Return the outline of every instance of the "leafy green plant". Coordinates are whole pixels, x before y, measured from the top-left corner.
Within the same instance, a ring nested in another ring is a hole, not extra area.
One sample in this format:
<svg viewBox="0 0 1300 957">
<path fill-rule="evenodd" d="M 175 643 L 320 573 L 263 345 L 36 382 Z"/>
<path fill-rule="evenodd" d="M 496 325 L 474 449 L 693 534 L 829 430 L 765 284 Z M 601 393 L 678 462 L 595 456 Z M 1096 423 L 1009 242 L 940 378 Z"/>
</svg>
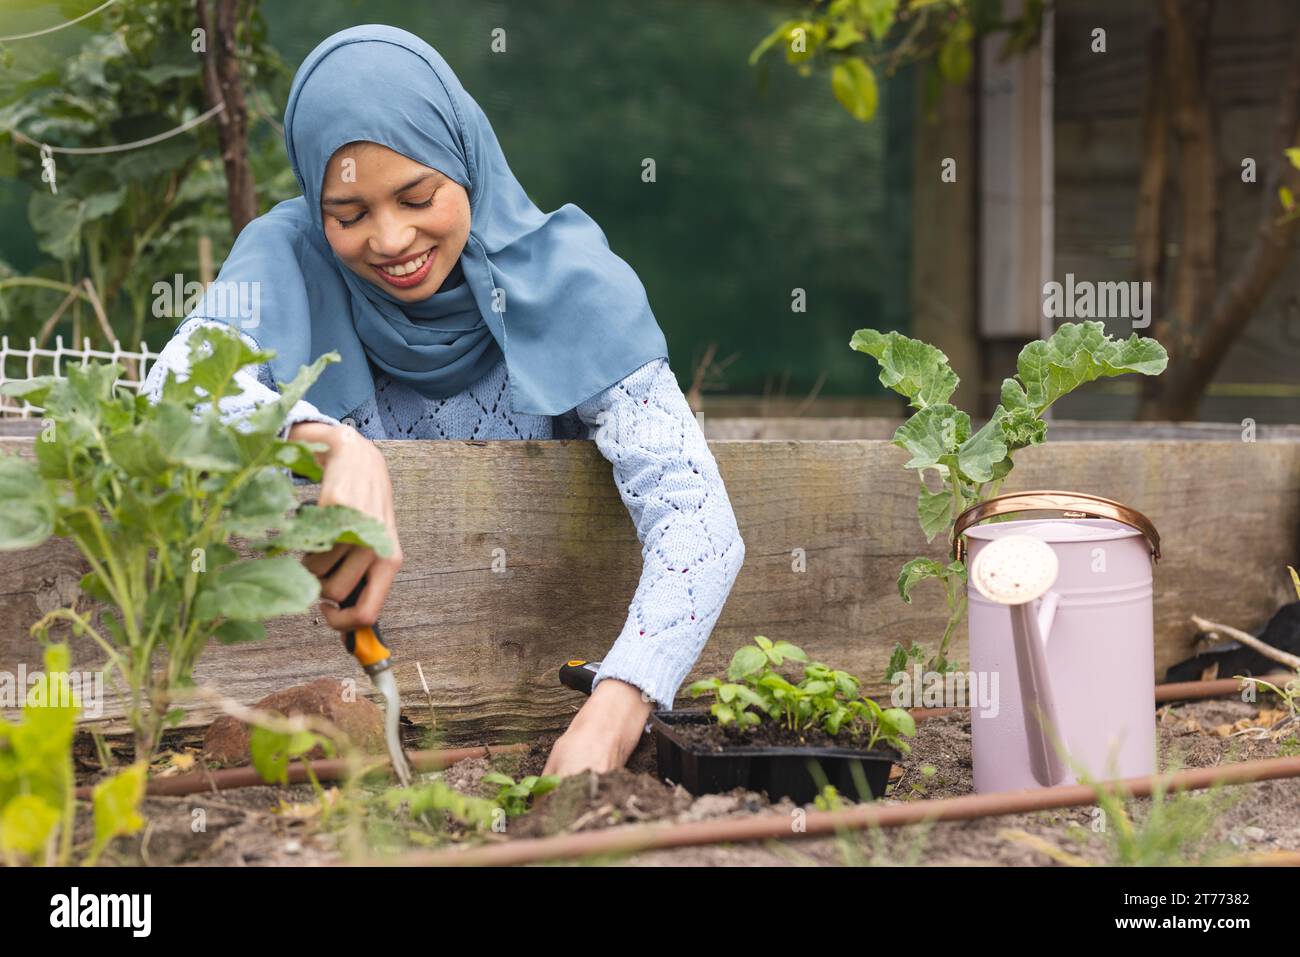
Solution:
<svg viewBox="0 0 1300 957">
<path fill-rule="evenodd" d="M 829 65 L 831 91 L 845 110 L 862 122 L 874 118 L 879 100 L 878 75 L 890 76 L 909 63 L 927 63 L 927 98 L 932 102 L 944 82 L 958 85 L 968 78 L 974 61 L 972 44 L 984 33 L 1005 30 L 1009 33 L 1002 56 L 1029 49 L 1039 37 L 1045 0 L 1028 0 L 1018 17 L 1006 18 L 998 0 L 811 0 L 804 15 L 782 21 L 750 52 L 749 63 L 756 66 L 770 49 L 783 48 L 786 60 L 802 77 L 812 76 L 815 64 Z"/>
<path fill-rule="evenodd" d="M 191 372 L 184 381 L 169 373 L 157 404 L 115 384 L 122 370 L 117 364 L 69 365 L 66 380 L 50 376 L 5 384 L 3 389 L 45 408 L 48 425 L 34 442 L 35 460 L 0 455 L 0 549 L 31 549 L 53 535 L 69 537 L 91 567 L 80 583 L 83 593 L 107 605 L 94 622 L 75 608 L 56 608 L 31 628 L 42 635 L 57 621 L 69 622 L 74 635 L 89 635 L 106 655 L 110 673 L 128 692 L 127 715 L 134 732 L 137 760 L 149 760 L 167 723 L 180 719 L 180 711 L 169 711 L 169 691 L 190 686 L 193 666 L 211 637 L 228 644 L 264 638 L 266 618 L 304 612 L 319 595 L 319 582 L 289 551 L 320 552 L 341 541 L 371 547 L 384 556 L 393 548 L 382 523 L 342 506 L 298 507 L 289 471 L 319 482 L 322 472 L 311 445 L 278 437 L 287 413 L 336 354 L 323 356 L 282 388 L 278 397 L 237 422 L 222 422 L 218 402 L 240 391 L 232 376 L 239 368 L 268 361 L 273 354 L 250 349 L 232 329 L 205 328 L 191 342 Z M 230 542 L 237 538 L 258 557 L 243 560 Z M 165 668 L 154 671 L 158 654 L 165 656 Z"/>
<path fill-rule="evenodd" d="M 483 777 L 485 783 L 500 785 L 494 801 L 505 811 L 507 817 L 515 817 L 526 813 L 532 800 L 555 789 L 561 781 L 561 777 L 557 775 L 529 775 L 516 782 L 511 776 L 498 772 L 490 772 Z"/>
<path fill-rule="evenodd" d="M 715 677 L 695 681 L 686 689 L 694 697 L 713 695 L 710 712 L 721 726 L 735 725 L 743 729 L 757 727 L 767 718 L 794 732 L 817 727 L 834 736 L 846 729 L 863 732 L 869 749 L 881 741 L 906 753 L 910 749 L 902 737 L 915 735 L 915 722 L 905 709 L 883 709 L 873 700 L 860 696 L 860 680 L 848 673 L 810 660 L 802 649 L 786 641 L 773 642 L 764 636 L 755 636 L 754 641 L 735 650 L 725 680 Z M 795 683 L 775 669 L 791 662 L 802 665 L 802 678 Z"/>
<path fill-rule="evenodd" d="M 1144 810 L 1134 814 L 1136 807 L 1106 788 L 1089 781 L 1095 788 L 1099 806 L 1106 815 L 1105 840 L 1110 866 L 1179 866 L 1212 864 L 1230 853 L 1230 848 L 1211 838 L 1219 817 L 1242 798 L 1218 787 L 1199 793 L 1180 791 L 1170 792 L 1158 778 L 1157 784 Z"/>
<path fill-rule="evenodd" d="M 0 717 L 0 859 L 8 866 L 29 862 L 69 865 L 74 857 L 75 781 L 71 750 L 80 703 L 76 701 L 68 674 L 70 655 L 67 645 L 53 644 L 45 648 L 44 669 L 27 695 L 19 722 L 13 724 Z M 116 836 L 135 832 L 143 823 L 137 811 L 144 791 L 145 765 L 139 762 L 95 785 L 92 794 L 94 837 L 85 862 L 93 864 Z"/>
<path fill-rule="evenodd" d="M 503 808 L 492 800 L 462 794 L 440 778 L 434 778 L 425 784 L 387 789 L 380 794 L 379 801 L 392 811 L 406 804 L 412 818 L 429 820 L 442 813 L 465 825 L 480 829 L 490 827 L 497 812 Z"/>
<path fill-rule="evenodd" d="M 1101 321 L 1062 324 L 1050 338 L 1029 343 L 1020 352 L 1015 376 L 1003 380 L 1000 402 L 985 425 L 973 431 L 970 415 L 949 403 L 960 380 L 938 348 L 893 332 L 859 329 L 851 336 L 850 347 L 871 356 L 880 364 L 879 382 L 907 398 L 915 413 L 896 430 L 893 442 L 911 455 L 904 468 L 916 470 L 919 480 L 918 519 L 928 542 L 944 531 L 950 546 L 955 519 L 968 507 L 995 495 L 1012 469 L 1015 451 L 1045 441 L 1047 426 L 1041 415 L 1057 400 L 1088 381 L 1131 373 L 1159 375 L 1169 360 L 1160 343 L 1134 334 L 1124 341 L 1108 336 Z M 927 670 L 948 671 L 956 667 L 947 657 L 952 636 L 965 612 L 966 569 L 963 563 L 918 556 L 901 567 L 897 586 L 902 599 L 910 604 L 912 587 L 930 578 L 944 585 L 949 614 L 938 652 L 927 661 Z M 908 649 L 896 645 L 885 674 L 885 681 L 924 655 L 919 648 Z M 933 475 L 938 485 L 932 489 L 926 477 Z"/>
</svg>

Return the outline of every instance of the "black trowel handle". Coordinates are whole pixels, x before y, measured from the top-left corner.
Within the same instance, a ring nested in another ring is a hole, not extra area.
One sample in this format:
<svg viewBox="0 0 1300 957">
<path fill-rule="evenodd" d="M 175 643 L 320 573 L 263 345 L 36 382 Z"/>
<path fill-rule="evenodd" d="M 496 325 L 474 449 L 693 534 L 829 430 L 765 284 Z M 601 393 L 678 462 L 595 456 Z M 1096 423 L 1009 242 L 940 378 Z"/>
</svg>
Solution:
<svg viewBox="0 0 1300 957">
<path fill-rule="evenodd" d="M 594 680 L 601 663 L 575 659 L 565 663 L 559 670 L 560 684 L 587 695 L 591 694 Z"/>
</svg>

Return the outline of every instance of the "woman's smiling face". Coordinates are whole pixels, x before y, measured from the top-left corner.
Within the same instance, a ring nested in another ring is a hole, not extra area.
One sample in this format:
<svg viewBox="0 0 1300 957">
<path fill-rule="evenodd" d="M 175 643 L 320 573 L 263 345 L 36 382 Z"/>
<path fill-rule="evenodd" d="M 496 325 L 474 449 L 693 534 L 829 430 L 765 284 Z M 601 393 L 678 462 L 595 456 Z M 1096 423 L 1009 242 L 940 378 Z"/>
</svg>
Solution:
<svg viewBox="0 0 1300 957">
<path fill-rule="evenodd" d="M 376 143 L 360 142 L 345 145 L 332 156 L 326 170 L 322 189 L 321 208 L 326 238 L 337 256 L 357 275 L 384 288 L 398 300 L 416 303 L 439 289 L 461 255 L 470 230 L 470 210 L 467 190 L 444 174 Z"/>
</svg>

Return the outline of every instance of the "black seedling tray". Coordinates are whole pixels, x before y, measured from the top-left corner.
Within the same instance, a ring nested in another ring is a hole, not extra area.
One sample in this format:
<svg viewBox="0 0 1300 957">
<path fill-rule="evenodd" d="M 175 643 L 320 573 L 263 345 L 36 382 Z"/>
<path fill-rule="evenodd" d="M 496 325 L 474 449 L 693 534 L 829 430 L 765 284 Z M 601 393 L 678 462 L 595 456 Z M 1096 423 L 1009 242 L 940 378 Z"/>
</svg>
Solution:
<svg viewBox="0 0 1300 957">
<path fill-rule="evenodd" d="M 894 763 L 902 759 L 898 751 L 885 746 L 869 750 L 846 747 L 803 747 L 737 746 L 717 750 L 680 738 L 673 729 L 687 724 L 702 725 L 715 721 L 707 712 L 691 710 L 655 711 L 650 722 L 656 745 L 659 777 L 681 784 L 691 794 L 721 793 L 737 788 L 766 792 L 772 802 L 788 796 L 799 805 L 811 802 L 819 793 L 818 779 L 809 765 L 819 765 L 825 778 L 845 799 L 860 800 L 853 765 L 859 765 L 872 798 L 883 797 Z"/>
</svg>

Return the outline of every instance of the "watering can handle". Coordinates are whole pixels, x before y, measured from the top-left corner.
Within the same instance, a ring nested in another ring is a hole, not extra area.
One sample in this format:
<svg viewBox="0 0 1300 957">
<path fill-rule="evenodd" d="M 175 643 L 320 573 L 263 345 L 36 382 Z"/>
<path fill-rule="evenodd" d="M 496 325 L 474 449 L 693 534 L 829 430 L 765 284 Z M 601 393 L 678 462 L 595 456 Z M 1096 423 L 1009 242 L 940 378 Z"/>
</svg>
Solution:
<svg viewBox="0 0 1300 957">
<path fill-rule="evenodd" d="M 1043 510 L 1059 511 L 1067 518 L 1091 517 L 1112 519 L 1140 531 L 1147 538 L 1154 561 L 1160 560 L 1160 537 L 1154 525 L 1145 515 L 1117 501 L 1085 493 L 1051 490 L 1036 490 L 1024 492 L 1008 493 L 974 504 L 961 513 L 954 524 L 952 554 L 955 560 L 964 562 L 966 550 L 963 535 L 968 528 L 994 516 L 1020 511 Z"/>
</svg>

